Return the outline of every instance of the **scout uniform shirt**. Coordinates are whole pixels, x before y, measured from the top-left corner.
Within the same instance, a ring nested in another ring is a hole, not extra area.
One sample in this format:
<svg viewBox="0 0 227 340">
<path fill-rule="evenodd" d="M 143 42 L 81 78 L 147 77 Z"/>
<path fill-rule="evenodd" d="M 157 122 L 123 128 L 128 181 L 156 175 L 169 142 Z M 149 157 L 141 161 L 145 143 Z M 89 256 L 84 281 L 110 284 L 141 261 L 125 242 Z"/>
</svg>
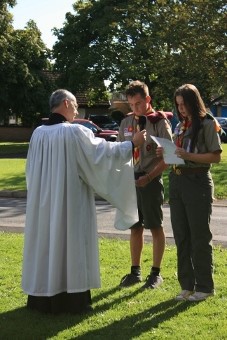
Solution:
<svg viewBox="0 0 227 340">
<path fill-rule="evenodd" d="M 146 140 L 142 147 L 140 147 L 140 155 L 139 162 L 133 166 L 136 173 L 144 172 L 148 173 L 154 168 L 156 164 L 159 159 L 156 155 L 156 151 L 157 145 L 150 136 L 155 136 L 172 140 L 172 134 L 171 127 L 167 120 L 163 118 L 159 120 L 155 123 L 151 123 L 147 118 L 145 127 L 146 131 Z M 134 135 L 137 131 L 138 118 L 137 120 L 134 113 L 129 113 L 122 121 L 119 130 L 118 141 L 132 141 Z"/>
<path fill-rule="evenodd" d="M 217 132 L 214 120 L 204 118 L 202 124 L 202 128 L 199 130 L 198 137 L 195 148 L 196 149 L 192 152 L 201 154 L 205 153 L 214 152 L 220 150 L 222 151 L 220 138 Z M 184 133 L 182 139 L 182 147 L 188 152 L 190 152 L 190 146 L 192 135 L 192 127 L 189 127 Z M 196 163 L 189 161 L 185 160 L 185 165 L 181 165 L 177 167 L 202 168 L 200 167 L 210 168 L 210 164 L 204 163 Z M 181 121 L 176 127 L 174 131 L 174 135 L 173 137 L 175 144 L 177 144 L 177 140 L 183 132 L 182 128 L 183 124 Z"/>
</svg>

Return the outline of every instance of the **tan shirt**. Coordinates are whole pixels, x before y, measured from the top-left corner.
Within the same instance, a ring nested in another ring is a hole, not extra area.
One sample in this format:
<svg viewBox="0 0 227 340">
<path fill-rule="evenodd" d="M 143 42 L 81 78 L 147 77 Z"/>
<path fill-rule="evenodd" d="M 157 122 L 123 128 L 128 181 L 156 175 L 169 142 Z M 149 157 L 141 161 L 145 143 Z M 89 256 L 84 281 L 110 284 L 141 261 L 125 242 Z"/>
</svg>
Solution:
<svg viewBox="0 0 227 340">
<path fill-rule="evenodd" d="M 198 153 L 200 154 L 218 151 L 222 151 L 221 143 L 220 138 L 217 132 L 216 131 L 215 123 L 213 120 L 205 118 L 202 123 L 202 127 L 199 132 L 198 137 L 198 138 L 194 152 L 194 153 Z M 185 133 L 183 138 L 182 147 L 188 152 L 190 152 L 190 146 L 192 135 L 192 128 L 190 127 Z M 185 166 L 190 167 L 210 167 L 210 165 L 208 164 L 200 163 L 196 163 L 189 161 L 185 161 Z M 182 122 L 179 122 L 175 129 L 173 138 L 175 143 L 177 137 L 177 133 L 178 135 L 181 130 Z"/>
<path fill-rule="evenodd" d="M 159 160 L 156 155 L 157 144 L 152 140 L 151 135 L 172 140 L 172 133 L 171 128 L 169 124 L 166 119 L 160 119 L 157 123 L 153 124 L 147 118 L 145 129 L 146 127 L 146 141 L 140 149 L 140 158 L 139 163 L 134 166 L 135 172 L 145 172 L 147 173 L 153 170 L 153 169 Z M 119 130 L 118 141 L 132 141 L 134 135 L 137 130 L 137 121 L 133 113 L 122 120 Z"/>
</svg>

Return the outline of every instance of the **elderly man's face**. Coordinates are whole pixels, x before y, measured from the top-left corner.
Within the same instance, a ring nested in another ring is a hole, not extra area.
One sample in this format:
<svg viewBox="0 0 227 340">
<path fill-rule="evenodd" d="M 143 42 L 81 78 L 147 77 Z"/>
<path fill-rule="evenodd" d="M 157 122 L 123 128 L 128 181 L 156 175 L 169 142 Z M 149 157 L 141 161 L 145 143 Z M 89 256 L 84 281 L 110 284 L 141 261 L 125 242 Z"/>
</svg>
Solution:
<svg viewBox="0 0 227 340">
<path fill-rule="evenodd" d="M 78 112 L 78 105 L 76 99 L 72 100 L 67 100 L 68 104 L 68 109 L 69 117 L 70 121 L 72 121 L 77 117 L 79 113 Z"/>
</svg>

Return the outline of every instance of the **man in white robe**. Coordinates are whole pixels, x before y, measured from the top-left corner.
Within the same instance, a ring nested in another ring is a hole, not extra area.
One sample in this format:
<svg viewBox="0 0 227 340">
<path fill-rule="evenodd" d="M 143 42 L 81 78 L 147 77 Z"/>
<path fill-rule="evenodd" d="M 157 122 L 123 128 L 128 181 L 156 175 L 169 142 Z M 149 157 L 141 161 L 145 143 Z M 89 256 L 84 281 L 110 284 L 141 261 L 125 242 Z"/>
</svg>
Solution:
<svg viewBox="0 0 227 340">
<path fill-rule="evenodd" d="M 118 209 L 115 221 L 115 227 L 121 229 L 127 229 L 138 220 L 132 158 L 132 145 L 140 146 L 144 141 L 144 132 L 138 133 L 132 142 L 107 142 L 103 139 L 94 137 L 93 133 L 88 129 L 78 124 L 70 124 L 78 113 L 76 99 L 73 94 L 65 90 L 57 90 L 50 97 L 51 116 L 45 125 L 39 127 L 34 131 L 30 142 L 26 165 L 27 195 L 27 205 L 23 264 L 22 287 L 28 298 L 27 307 L 45 312 L 57 313 L 61 312 L 82 313 L 91 310 L 91 298 L 90 289 L 100 287 L 100 274 L 98 252 L 98 243 L 94 191 L 107 200 Z"/>
</svg>

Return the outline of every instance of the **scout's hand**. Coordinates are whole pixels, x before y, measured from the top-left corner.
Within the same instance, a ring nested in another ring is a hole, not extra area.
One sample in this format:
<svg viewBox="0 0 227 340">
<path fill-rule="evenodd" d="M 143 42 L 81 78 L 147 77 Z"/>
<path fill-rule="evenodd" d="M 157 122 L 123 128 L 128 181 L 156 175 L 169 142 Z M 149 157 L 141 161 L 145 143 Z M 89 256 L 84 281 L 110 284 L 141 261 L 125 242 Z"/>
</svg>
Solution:
<svg viewBox="0 0 227 340">
<path fill-rule="evenodd" d="M 147 175 L 141 176 L 136 180 L 135 181 L 135 185 L 138 187 L 145 187 L 149 182 L 150 184 L 151 179 L 150 179 L 149 175 L 145 174 Z"/>
<path fill-rule="evenodd" d="M 177 147 L 179 148 L 176 148 L 175 154 L 180 158 L 185 159 L 187 159 L 187 155 L 190 154 L 184 150 L 186 149 L 181 148 Z"/>
<path fill-rule="evenodd" d="M 136 147 L 138 147 L 142 146 L 146 139 L 146 130 L 143 130 L 139 132 L 136 132 L 133 138 L 133 142 Z"/>
</svg>

